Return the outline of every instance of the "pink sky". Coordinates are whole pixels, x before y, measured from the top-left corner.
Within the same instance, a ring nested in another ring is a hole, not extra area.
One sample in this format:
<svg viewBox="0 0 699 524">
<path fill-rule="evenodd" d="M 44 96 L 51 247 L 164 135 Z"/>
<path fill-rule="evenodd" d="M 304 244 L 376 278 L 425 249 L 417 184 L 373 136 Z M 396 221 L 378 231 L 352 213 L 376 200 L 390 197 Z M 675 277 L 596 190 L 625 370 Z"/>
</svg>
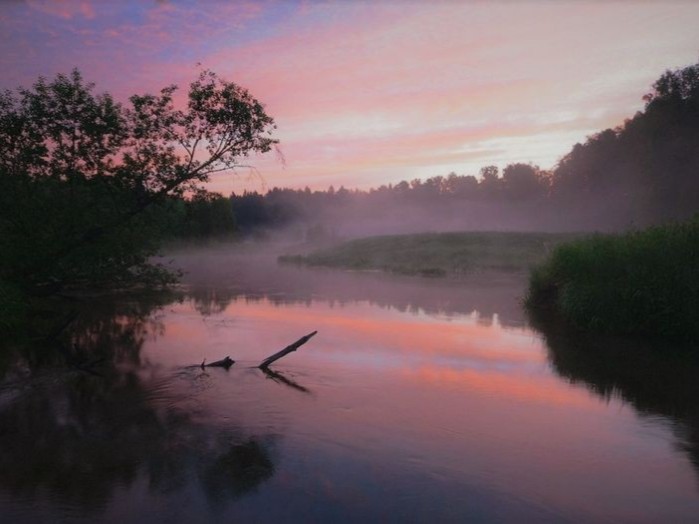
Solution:
<svg viewBox="0 0 699 524">
<path fill-rule="evenodd" d="M 252 159 L 266 185 L 259 178 L 219 176 L 209 186 L 224 193 L 275 186 L 326 188 L 330 185 L 366 188 L 400 180 L 449 174 L 476 174 L 482 165 L 523 161 L 549 168 L 575 143 L 606 127 L 617 125 L 643 107 L 641 97 L 664 70 L 694 63 L 699 57 L 699 2 L 418 2 L 245 2 L 187 1 L 133 2 L 31 0 L 0 3 L 1 88 L 30 84 L 37 76 L 66 72 L 76 66 L 102 90 L 108 90 L 123 98 L 133 93 L 154 90 L 174 82 L 184 86 L 197 75 L 197 63 L 250 89 L 276 120 L 286 164 L 282 165 L 274 155 Z"/>
</svg>

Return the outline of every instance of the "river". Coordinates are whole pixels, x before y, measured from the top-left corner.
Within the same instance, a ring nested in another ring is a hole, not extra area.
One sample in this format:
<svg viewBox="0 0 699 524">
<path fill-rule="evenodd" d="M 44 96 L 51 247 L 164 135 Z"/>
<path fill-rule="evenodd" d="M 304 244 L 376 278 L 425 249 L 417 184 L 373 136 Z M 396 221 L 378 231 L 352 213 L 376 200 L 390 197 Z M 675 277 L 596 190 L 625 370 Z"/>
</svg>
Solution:
<svg viewBox="0 0 699 524">
<path fill-rule="evenodd" d="M 187 271 L 181 287 L 173 293 L 91 300 L 81 306 L 61 353 L 31 343 L 3 358 L 0 388 L 0 521 L 5 522 L 479 522 L 696 522 L 699 515 L 699 428 L 696 361 L 657 357 L 641 348 L 637 365 L 624 343 L 609 346 L 554 328 L 532 327 L 519 304 L 526 285 L 526 275 L 483 273 L 459 281 L 280 267 L 270 257 L 213 250 L 180 254 L 172 262 Z M 275 363 L 270 374 L 255 368 L 261 360 L 314 329 L 319 333 L 300 349 Z M 197 366 L 228 356 L 237 361 L 229 370 Z"/>
</svg>

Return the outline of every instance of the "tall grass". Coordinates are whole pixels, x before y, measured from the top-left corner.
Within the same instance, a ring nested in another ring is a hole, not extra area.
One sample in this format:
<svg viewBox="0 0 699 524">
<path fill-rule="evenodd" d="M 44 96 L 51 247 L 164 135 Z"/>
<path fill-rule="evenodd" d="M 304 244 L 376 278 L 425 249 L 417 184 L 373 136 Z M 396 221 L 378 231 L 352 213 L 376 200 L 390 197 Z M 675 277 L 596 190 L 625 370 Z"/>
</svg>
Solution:
<svg viewBox="0 0 699 524">
<path fill-rule="evenodd" d="M 551 308 L 578 327 L 592 331 L 657 337 L 699 344 L 699 216 L 687 223 L 662 226 L 620 235 L 600 235 L 578 240 L 558 246 L 547 261 L 532 272 L 526 306 L 537 309 Z"/>
</svg>

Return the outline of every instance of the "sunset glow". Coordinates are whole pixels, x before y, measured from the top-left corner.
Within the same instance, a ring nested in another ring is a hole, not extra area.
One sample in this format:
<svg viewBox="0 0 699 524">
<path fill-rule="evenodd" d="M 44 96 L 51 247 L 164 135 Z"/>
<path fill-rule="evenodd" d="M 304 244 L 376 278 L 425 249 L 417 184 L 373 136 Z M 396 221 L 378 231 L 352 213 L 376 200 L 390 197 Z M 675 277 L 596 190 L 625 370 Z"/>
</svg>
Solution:
<svg viewBox="0 0 699 524">
<path fill-rule="evenodd" d="M 699 0 L 0 0 L 0 523 L 323 522 L 342 524 L 373 522 L 694 522 L 699 510 L 699 150 Z"/>
<path fill-rule="evenodd" d="M 455 172 L 476 174 L 480 166 L 522 161 L 550 168 L 574 144 L 595 131 L 618 125 L 642 107 L 642 96 L 662 71 L 692 63 L 699 52 L 699 7 L 696 3 L 648 2 L 516 2 L 378 2 L 195 2 L 191 1 L 123 2 L 30 0 L 4 3 L 0 6 L 1 88 L 12 88 L 77 67 L 102 90 L 108 90 L 122 100 L 134 93 L 156 90 L 172 83 L 186 86 L 203 67 L 247 87 L 264 104 L 277 123 L 284 164 L 273 154 L 251 160 L 265 182 L 243 170 L 236 179 L 224 174 L 210 182 L 211 189 L 225 192 L 277 186 L 323 188 L 330 186 L 365 187 Z"/>
</svg>

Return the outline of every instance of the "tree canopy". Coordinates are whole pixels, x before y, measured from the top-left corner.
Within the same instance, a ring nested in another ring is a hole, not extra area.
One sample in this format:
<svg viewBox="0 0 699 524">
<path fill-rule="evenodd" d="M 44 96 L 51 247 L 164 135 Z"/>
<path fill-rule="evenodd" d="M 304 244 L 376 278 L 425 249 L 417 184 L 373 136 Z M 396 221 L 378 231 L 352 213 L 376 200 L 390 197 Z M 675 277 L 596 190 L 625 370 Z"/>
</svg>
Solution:
<svg viewBox="0 0 699 524">
<path fill-rule="evenodd" d="M 68 75 L 58 75 L 51 82 L 41 77 L 29 88 L 0 92 L 0 280 L 12 281 L 29 291 L 52 290 L 72 285 L 117 285 L 146 280 L 169 280 L 168 273 L 148 262 L 158 239 L 157 230 L 167 215 L 162 210 L 171 204 L 171 197 L 195 190 L 214 173 L 232 171 L 244 164 L 251 154 L 268 152 L 278 141 L 271 136 L 276 126 L 261 104 L 245 89 L 206 70 L 190 85 L 184 104 L 175 104 L 176 86 L 167 86 L 157 94 L 134 95 L 123 105 L 107 93 L 95 94 L 94 84 L 86 82 L 77 68 Z"/>
</svg>

